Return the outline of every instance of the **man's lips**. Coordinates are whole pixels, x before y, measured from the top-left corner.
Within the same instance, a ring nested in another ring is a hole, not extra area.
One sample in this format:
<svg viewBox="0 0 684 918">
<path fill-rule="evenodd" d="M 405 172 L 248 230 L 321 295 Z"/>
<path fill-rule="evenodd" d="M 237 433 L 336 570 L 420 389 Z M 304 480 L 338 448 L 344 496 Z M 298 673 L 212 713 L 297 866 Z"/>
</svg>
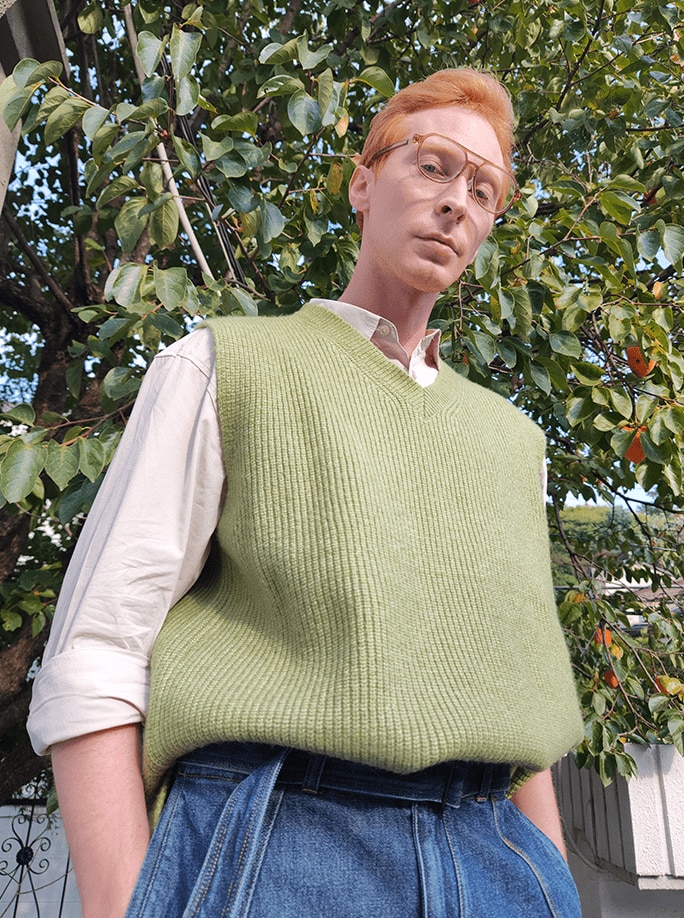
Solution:
<svg viewBox="0 0 684 918">
<path fill-rule="evenodd" d="M 422 241 L 435 242 L 448 248 L 456 254 L 458 254 L 452 240 L 447 237 L 440 236 L 440 235 L 433 234 L 420 236 L 419 237 Z"/>
</svg>

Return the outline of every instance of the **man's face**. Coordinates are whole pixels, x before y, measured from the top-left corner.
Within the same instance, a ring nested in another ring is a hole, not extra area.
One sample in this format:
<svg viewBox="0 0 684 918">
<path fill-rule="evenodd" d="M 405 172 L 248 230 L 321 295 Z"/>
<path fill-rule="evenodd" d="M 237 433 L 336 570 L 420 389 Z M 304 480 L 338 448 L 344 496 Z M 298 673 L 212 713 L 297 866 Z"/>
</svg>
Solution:
<svg viewBox="0 0 684 918">
<path fill-rule="evenodd" d="M 352 203 L 364 213 L 362 251 L 366 251 L 374 271 L 378 271 L 390 288 L 402 287 L 425 293 L 439 293 L 456 281 L 473 260 L 479 247 L 492 229 L 494 217 L 479 205 L 468 190 L 468 171 L 446 184 L 428 180 L 416 167 L 416 143 L 410 143 L 382 156 L 380 174 L 366 170 L 357 195 L 352 191 Z M 474 153 L 476 165 L 484 160 L 506 168 L 494 130 L 486 119 L 471 110 L 456 105 L 423 110 L 404 118 L 405 135 L 437 133 L 453 139 Z"/>
</svg>

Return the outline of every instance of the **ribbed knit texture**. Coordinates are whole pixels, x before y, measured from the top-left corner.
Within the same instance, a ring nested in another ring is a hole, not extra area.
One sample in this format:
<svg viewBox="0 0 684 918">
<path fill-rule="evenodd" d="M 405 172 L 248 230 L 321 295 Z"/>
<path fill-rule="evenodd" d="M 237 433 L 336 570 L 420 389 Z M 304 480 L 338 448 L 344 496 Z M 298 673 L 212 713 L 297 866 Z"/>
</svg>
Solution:
<svg viewBox="0 0 684 918">
<path fill-rule="evenodd" d="M 338 316 L 311 302 L 293 317 L 233 318 L 210 321 L 217 351 L 217 391 L 227 474 L 227 497 L 212 555 L 198 584 L 171 610 L 153 649 L 151 697 L 144 744 L 147 789 L 154 789 L 165 770 L 185 751 L 221 740 L 252 741 L 298 747 L 405 773 L 450 759 L 504 762 L 543 770 L 581 739 L 582 727 L 569 661 L 554 605 L 545 517 L 539 489 L 545 439 L 536 426 L 510 403 L 442 366 L 435 384 L 423 389 Z"/>
</svg>

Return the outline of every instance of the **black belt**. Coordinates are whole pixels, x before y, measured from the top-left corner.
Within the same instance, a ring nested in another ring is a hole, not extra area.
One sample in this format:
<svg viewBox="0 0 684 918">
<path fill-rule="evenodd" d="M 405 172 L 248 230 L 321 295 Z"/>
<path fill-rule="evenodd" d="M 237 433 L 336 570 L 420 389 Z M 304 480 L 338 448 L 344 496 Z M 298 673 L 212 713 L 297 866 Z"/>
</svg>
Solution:
<svg viewBox="0 0 684 918">
<path fill-rule="evenodd" d="M 330 791 L 395 800 L 422 802 L 458 807 L 464 798 L 486 799 L 490 797 L 504 797 L 509 787 L 511 770 L 509 765 L 462 761 L 455 761 L 438 764 L 421 771 L 408 774 L 401 774 L 362 764 L 290 748 L 283 763 L 276 786 L 300 787 L 303 791 L 313 794 Z M 183 764 L 202 763 L 247 774 L 265 764 L 282 751 L 281 747 L 249 743 L 226 742 L 205 747 L 182 758 Z"/>
</svg>

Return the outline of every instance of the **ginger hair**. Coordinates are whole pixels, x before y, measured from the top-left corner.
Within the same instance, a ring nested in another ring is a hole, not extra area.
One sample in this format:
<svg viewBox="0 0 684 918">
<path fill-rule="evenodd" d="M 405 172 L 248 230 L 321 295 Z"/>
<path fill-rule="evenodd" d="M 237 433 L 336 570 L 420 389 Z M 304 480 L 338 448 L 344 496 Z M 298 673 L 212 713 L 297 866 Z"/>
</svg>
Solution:
<svg viewBox="0 0 684 918">
<path fill-rule="evenodd" d="M 510 165 L 514 143 L 514 116 L 510 97 L 501 83 L 491 74 L 469 68 L 457 68 L 438 71 L 421 81 L 408 85 L 389 100 L 384 107 L 372 120 L 370 130 L 356 165 L 366 165 L 376 152 L 401 140 L 405 137 L 404 118 L 415 112 L 430 108 L 457 105 L 475 112 L 487 120 L 495 132 L 505 163 Z M 379 172 L 385 159 L 380 158 L 370 168 Z M 357 213 L 357 223 L 362 230 L 363 214 Z"/>
</svg>

